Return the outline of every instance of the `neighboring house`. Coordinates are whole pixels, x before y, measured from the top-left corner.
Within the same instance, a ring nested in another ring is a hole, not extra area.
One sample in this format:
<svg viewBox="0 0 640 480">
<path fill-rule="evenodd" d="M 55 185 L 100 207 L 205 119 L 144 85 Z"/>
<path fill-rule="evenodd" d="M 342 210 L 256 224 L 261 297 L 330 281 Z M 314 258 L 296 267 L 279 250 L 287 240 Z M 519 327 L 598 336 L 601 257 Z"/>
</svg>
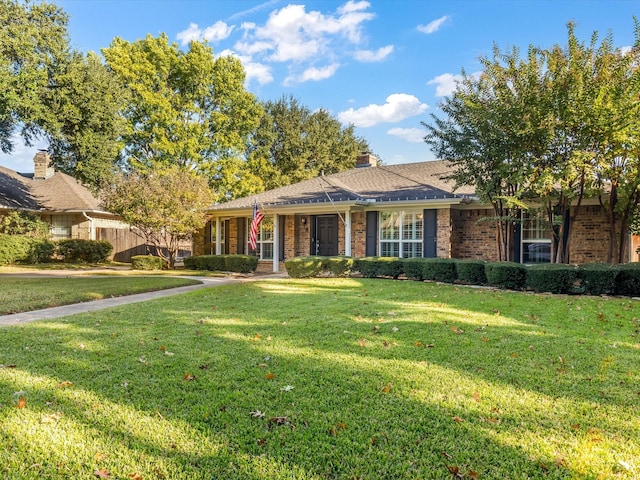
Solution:
<svg viewBox="0 0 640 480">
<path fill-rule="evenodd" d="M 374 155 L 364 154 L 358 157 L 356 168 L 335 174 L 324 176 L 213 206 L 210 210 L 210 220 L 194 243 L 194 254 L 231 254 L 254 253 L 259 256 L 263 269 L 278 271 L 284 259 L 309 255 L 427 257 L 498 260 L 496 229 L 495 223 L 481 220 L 494 215 L 491 207 L 480 203 L 471 188 L 466 187 L 453 191 L 453 183 L 441 180 L 451 169 L 445 160 L 385 166 L 378 166 Z M 573 263 L 606 262 L 608 241 L 607 224 L 596 200 L 584 200 L 572 229 L 569 260 Z M 514 234 L 514 258 L 525 263 L 549 262 L 551 239 L 541 219 L 524 215 Z M 251 217 L 254 203 L 266 217 L 260 227 L 256 252 L 249 252 L 248 242 Z"/>
<path fill-rule="evenodd" d="M 133 233 L 129 225 L 121 221 L 119 217 L 101 209 L 99 200 L 84 186 L 71 176 L 56 171 L 51 165 L 49 155 L 45 152 L 38 152 L 34 158 L 34 174 L 19 173 L 0 166 L 0 212 L 14 210 L 26 210 L 36 213 L 50 225 L 50 232 L 52 240 L 67 239 L 108 240 L 114 247 L 112 254 L 116 261 L 129 261 L 132 254 L 146 254 L 147 250 L 142 239 Z"/>
</svg>

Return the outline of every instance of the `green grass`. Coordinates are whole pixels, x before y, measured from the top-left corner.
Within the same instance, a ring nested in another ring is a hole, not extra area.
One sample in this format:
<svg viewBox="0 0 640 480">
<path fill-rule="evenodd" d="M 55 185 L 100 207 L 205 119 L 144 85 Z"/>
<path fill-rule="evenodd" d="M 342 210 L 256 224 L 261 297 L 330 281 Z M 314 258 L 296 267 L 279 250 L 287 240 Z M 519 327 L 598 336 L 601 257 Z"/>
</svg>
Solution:
<svg viewBox="0 0 640 480">
<path fill-rule="evenodd" d="M 195 284 L 200 282 L 191 279 L 164 277 L 121 277 L 117 276 L 103 277 L 44 277 L 40 278 L 5 276 L 0 278 L 0 315 L 29 311 L 39 309 L 95 300 Z"/>
<path fill-rule="evenodd" d="M 95 478 L 98 473 L 113 479 L 449 479 L 632 479 L 640 477 L 640 305 L 633 300 L 524 294 L 412 282 L 346 279 L 260 281 L 212 288 L 151 302 L 0 330 L 0 479 Z"/>
</svg>

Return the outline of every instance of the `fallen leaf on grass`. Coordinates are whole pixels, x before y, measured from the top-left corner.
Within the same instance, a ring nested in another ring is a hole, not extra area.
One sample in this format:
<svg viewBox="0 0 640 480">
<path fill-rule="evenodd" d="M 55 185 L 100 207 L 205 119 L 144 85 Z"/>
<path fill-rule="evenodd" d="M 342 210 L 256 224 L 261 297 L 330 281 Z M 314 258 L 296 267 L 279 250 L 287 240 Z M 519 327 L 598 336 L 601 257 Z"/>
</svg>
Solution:
<svg viewBox="0 0 640 480">
<path fill-rule="evenodd" d="M 15 408 L 22 409 L 26 407 L 26 402 L 25 398 L 21 396 L 18 400 L 16 406 L 15 404 Z"/>
<path fill-rule="evenodd" d="M 385 393 L 389 393 L 392 387 L 392 385 L 391 383 L 387 383 L 382 389 L 382 392 Z"/>
<path fill-rule="evenodd" d="M 365 339 L 358 339 L 358 343 L 360 347 L 366 347 L 367 345 L 367 340 Z"/>
<path fill-rule="evenodd" d="M 192 374 L 188 373 L 189 372 L 185 373 L 183 379 L 186 381 L 193 381 L 197 379 L 198 378 L 194 375 L 191 375 Z"/>
<path fill-rule="evenodd" d="M 464 334 L 464 330 L 455 326 L 452 326 L 451 329 L 451 331 L 457 334 Z"/>
<path fill-rule="evenodd" d="M 99 478 L 108 479 L 110 475 L 106 469 L 102 468 L 102 469 L 94 471 L 94 476 L 98 477 Z"/>
<path fill-rule="evenodd" d="M 280 389 L 281 391 L 290 392 L 293 388 L 294 390 L 294 386 L 290 385 L 286 385 Z"/>
<path fill-rule="evenodd" d="M 137 473 L 132 473 L 134 474 L 130 474 L 127 476 L 133 480 L 142 480 L 142 476 L 141 475 Z"/>
<path fill-rule="evenodd" d="M 338 431 L 342 430 L 346 429 L 346 424 L 342 422 L 340 422 L 330 427 L 331 428 L 326 432 L 330 435 L 335 436 L 340 432 Z M 375 437 L 373 437 L 373 445 L 376 442 Z"/>
<path fill-rule="evenodd" d="M 467 476 L 473 480 L 478 480 L 479 478 L 479 473 L 475 471 L 471 470 L 470 469 L 467 473 Z"/>
<path fill-rule="evenodd" d="M 56 387 L 57 388 L 65 388 L 73 386 L 73 383 L 70 381 L 66 380 L 64 381 L 59 383 Z"/>
<path fill-rule="evenodd" d="M 473 394 L 473 398 L 476 402 L 480 402 L 480 395 L 478 391 L 476 389 Z"/>
<path fill-rule="evenodd" d="M 459 467 L 458 466 L 450 465 L 446 465 L 447 468 L 452 475 L 456 478 L 463 478 L 464 476 L 460 471 Z"/>
<path fill-rule="evenodd" d="M 457 423 L 462 423 L 464 422 L 464 418 L 463 420 L 462 418 L 458 416 L 454 416 L 453 418 L 452 416 L 452 420 Z"/>
<path fill-rule="evenodd" d="M 265 413 L 260 411 L 261 410 L 256 410 L 252 412 L 250 412 L 250 413 L 253 418 L 263 418 L 265 415 Z"/>
<path fill-rule="evenodd" d="M 270 373 L 267 374 L 266 373 L 265 378 L 270 380 L 271 379 L 275 378 L 276 375 L 275 374 L 270 372 Z"/>
<path fill-rule="evenodd" d="M 0 368 L 16 368 L 16 364 L 11 364 L 3 365 L 5 364 L 0 364 Z"/>
</svg>

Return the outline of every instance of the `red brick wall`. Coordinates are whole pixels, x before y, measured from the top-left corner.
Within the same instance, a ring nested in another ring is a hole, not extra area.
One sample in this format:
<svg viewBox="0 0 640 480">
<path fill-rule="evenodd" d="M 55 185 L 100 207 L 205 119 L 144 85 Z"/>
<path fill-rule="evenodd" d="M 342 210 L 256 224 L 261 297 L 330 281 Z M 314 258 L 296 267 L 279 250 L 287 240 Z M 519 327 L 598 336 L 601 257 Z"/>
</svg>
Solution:
<svg viewBox="0 0 640 480">
<path fill-rule="evenodd" d="M 448 208 L 442 208 L 437 210 L 437 221 L 436 244 L 436 256 L 439 258 L 452 258 L 452 233 L 451 210 Z"/>
<path fill-rule="evenodd" d="M 582 206 L 578 212 L 572 227 L 569 249 L 570 257 L 570 262 L 579 264 L 584 263 L 606 262 L 609 243 L 608 226 L 608 222 L 599 205 L 592 206 Z M 627 246 L 624 261 L 628 261 L 629 257 L 629 246 L 627 241 Z M 634 259 L 638 258 L 637 254 L 634 254 Z M 576 214 L 573 210 L 571 214 Z"/>
<path fill-rule="evenodd" d="M 496 261 L 498 258 L 496 228 L 493 222 L 479 220 L 485 217 L 493 216 L 493 210 L 487 209 L 480 210 L 451 210 L 451 255 L 453 258 L 470 259 L 476 259 L 488 261 Z"/>
<path fill-rule="evenodd" d="M 366 256 L 366 212 L 352 212 L 351 215 L 352 249 L 352 257 L 357 258 Z"/>
</svg>

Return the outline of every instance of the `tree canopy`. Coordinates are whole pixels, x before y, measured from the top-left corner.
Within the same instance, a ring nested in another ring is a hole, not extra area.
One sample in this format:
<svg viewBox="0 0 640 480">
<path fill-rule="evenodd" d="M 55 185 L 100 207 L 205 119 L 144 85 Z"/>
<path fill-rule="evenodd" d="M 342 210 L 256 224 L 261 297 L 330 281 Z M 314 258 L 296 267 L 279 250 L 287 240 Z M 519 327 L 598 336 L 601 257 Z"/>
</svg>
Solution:
<svg viewBox="0 0 640 480">
<path fill-rule="evenodd" d="M 483 70 L 479 77 L 465 75 L 453 95 L 444 101 L 442 107 L 445 117 L 432 116 L 432 123 L 422 122 L 427 129 L 425 140 L 437 155 L 452 161 L 453 171 L 450 176 L 458 185 L 474 185 L 479 198 L 493 204 L 499 233 L 500 259 L 509 260 L 510 233 L 517 219 L 519 209 L 537 209 L 544 213 L 552 238 L 552 254 L 554 262 L 567 262 L 571 227 L 579 211 L 578 207 L 585 196 L 599 197 L 610 222 L 610 261 L 621 261 L 630 222 L 638 208 L 640 197 L 640 143 L 638 133 L 638 110 L 640 102 L 640 29 L 636 20 L 636 44 L 629 50 L 614 49 L 611 35 L 599 43 L 595 32 L 589 44 L 578 41 L 572 24 L 568 24 L 567 47 L 554 46 L 545 50 L 531 46 L 524 60 L 517 49 L 504 53 L 495 46 L 493 58 L 482 58 Z"/>
<path fill-rule="evenodd" d="M 103 190 L 103 207 L 107 210 L 123 217 L 124 221 L 134 226 L 134 232 L 156 247 L 157 254 L 166 260 L 169 268 L 173 268 L 181 241 L 186 239 L 203 227 L 206 221 L 206 209 L 213 203 L 213 193 L 205 179 L 186 169 L 177 165 L 150 168 L 144 173 L 134 172 L 121 174 L 109 187 Z"/>
</svg>

